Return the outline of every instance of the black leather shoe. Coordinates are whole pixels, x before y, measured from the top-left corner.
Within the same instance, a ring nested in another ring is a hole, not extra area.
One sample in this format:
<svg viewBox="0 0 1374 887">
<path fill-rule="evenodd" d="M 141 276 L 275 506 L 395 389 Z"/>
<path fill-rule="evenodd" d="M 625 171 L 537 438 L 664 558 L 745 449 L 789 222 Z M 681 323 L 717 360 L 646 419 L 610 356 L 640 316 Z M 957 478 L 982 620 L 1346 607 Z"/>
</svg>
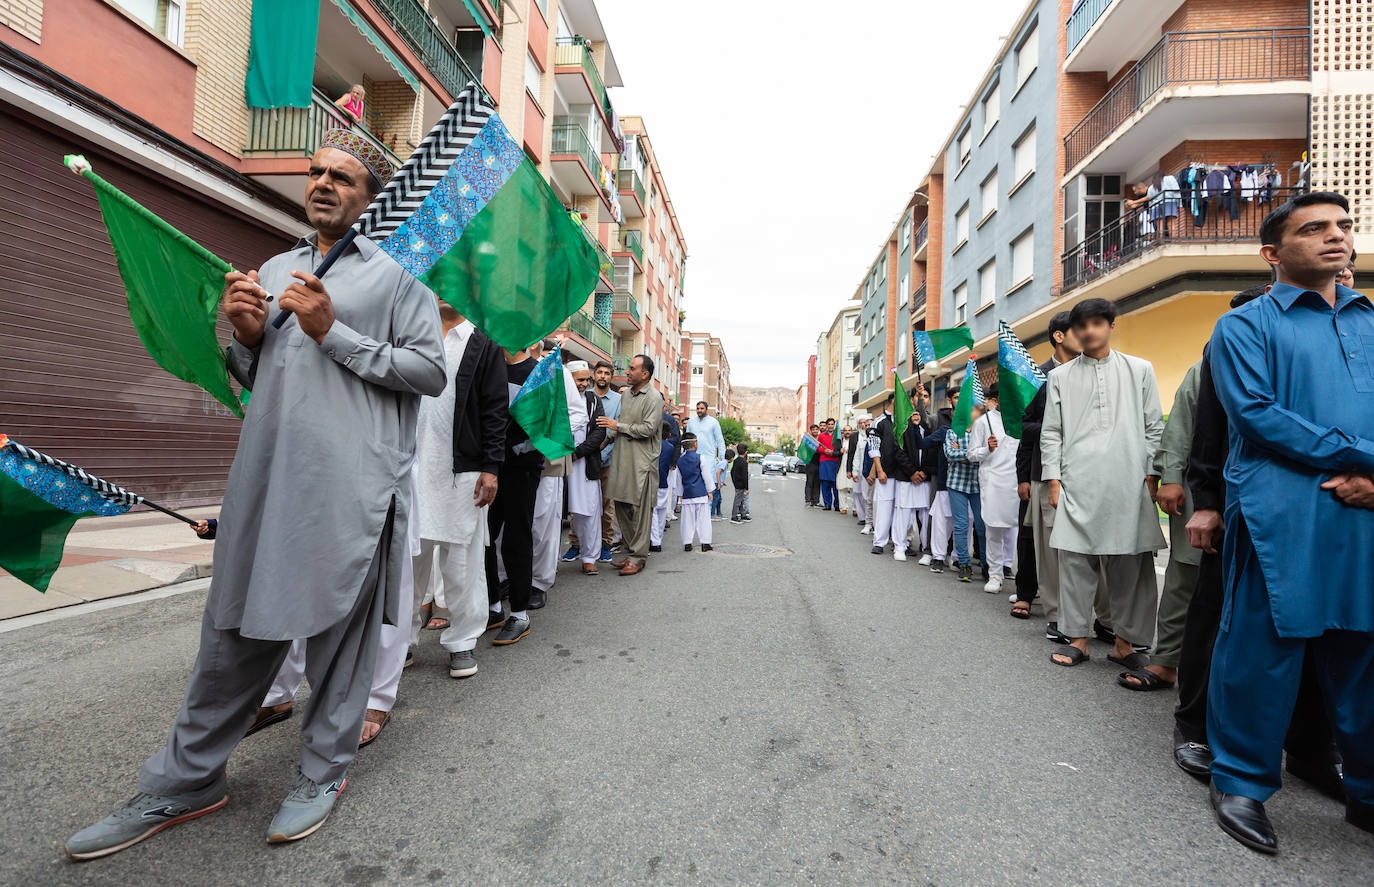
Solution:
<svg viewBox="0 0 1374 887">
<path fill-rule="evenodd" d="M 662 545 L 652 545 L 648 548 L 650 552 L 657 553 L 662 551 Z"/>
<path fill-rule="evenodd" d="M 1331 762 L 1320 762 L 1288 754 L 1286 758 L 1286 769 L 1288 773 L 1306 782 L 1328 797 L 1345 804 L 1346 799 L 1341 772 Z"/>
<path fill-rule="evenodd" d="M 547 592 L 536 588 L 532 588 L 530 594 L 528 607 L 531 609 L 541 609 L 545 607 L 547 600 Z"/>
<path fill-rule="evenodd" d="M 1368 804 L 1347 804 L 1346 817 L 1347 822 L 1367 832 L 1374 833 L 1374 805 Z"/>
<path fill-rule="evenodd" d="M 1218 824 L 1223 831 L 1250 849 L 1267 854 L 1277 854 L 1277 838 L 1261 802 L 1242 796 L 1222 793 L 1213 784 L 1210 789 L 1210 798 Z"/>
<path fill-rule="evenodd" d="M 1061 645 L 1066 645 L 1070 643 L 1070 638 L 1058 629 L 1058 622 L 1048 622 L 1046 628 L 1046 639 Z"/>
<path fill-rule="evenodd" d="M 1213 758 L 1209 745 L 1186 741 L 1180 741 L 1175 744 L 1173 756 L 1175 762 L 1180 769 L 1203 782 L 1210 782 L 1210 768 Z"/>
</svg>

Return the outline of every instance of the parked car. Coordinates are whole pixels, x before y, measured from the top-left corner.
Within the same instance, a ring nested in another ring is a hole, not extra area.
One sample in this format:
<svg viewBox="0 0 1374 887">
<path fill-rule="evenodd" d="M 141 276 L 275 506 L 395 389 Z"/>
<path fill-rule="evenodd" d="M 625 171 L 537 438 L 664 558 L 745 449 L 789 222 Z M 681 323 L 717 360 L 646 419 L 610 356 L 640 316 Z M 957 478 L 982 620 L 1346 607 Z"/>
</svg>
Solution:
<svg viewBox="0 0 1374 887">
<path fill-rule="evenodd" d="M 794 473 L 804 473 L 806 465 L 799 457 L 791 456 L 787 458 L 787 471 Z"/>
<path fill-rule="evenodd" d="M 787 475 L 787 465 L 786 458 L 783 454 L 776 452 L 772 452 L 763 457 L 762 462 L 762 473 L 766 475 L 771 472 L 775 472 L 783 475 Z"/>
</svg>

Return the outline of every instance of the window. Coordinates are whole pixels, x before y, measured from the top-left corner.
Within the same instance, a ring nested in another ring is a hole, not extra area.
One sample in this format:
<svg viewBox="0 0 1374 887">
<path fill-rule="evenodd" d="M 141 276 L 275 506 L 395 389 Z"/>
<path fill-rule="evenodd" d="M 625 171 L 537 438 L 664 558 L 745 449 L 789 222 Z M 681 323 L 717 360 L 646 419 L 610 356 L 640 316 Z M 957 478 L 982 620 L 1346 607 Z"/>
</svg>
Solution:
<svg viewBox="0 0 1374 887">
<path fill-rule="evenodd" d="M 898 301 L 899 307 L 906 305 L 909 299 L 909 277 L 903 274 L 899 280 L 898 293 Z"/>
<path fill-rule="evenodd" d="M 527 89 L 537 102 L 542 104 L 541 91 L 541 85 L 542 73 L 533 55 L 527 51 L 525 80 Z"/>
<path fill-rule="evenodd" d="M 1018 88 L 1026 81 L 1036 68 L 1038 63 L 1038 26 L 1033 26 L 1016 49 L 1017 84 Z"/>
<path fill-rule="evenodd" d="M 994 303 L 996 292 L 996 262 L 994 258 L 979 269 L 979 289 L 980 307 Z"/>
<path fill-rule="evenodd" d="M 998 176 L 995 169 L 988 178 L 982 183 L 980 193 L 982 220 L 986 219 L 998 210 Z"/>
<path fill-rule="evenodd" d="M 142 22 L 155 32 L 178 46 L 183 45 L 184 31 L 184 0 L 118 0 L 117 5 L 136 19 Z"/>
<path fill-rule="evenodd" d="M 700 366 L 691 366 L 691 375 L 697 376 L 704 374 L 704 367 Z"/>
<path fill-rule="evenodd" d="M 1030 279 L 1033 273 L 1034 233 L 1033 227 L 1012 242 L 1011 262 L 1011 286 L 1015 287 Z"/>
<path fill-rule="evenodd" d="M 1036 133 L 1033 126 L 1020 139 L 1014 146 L 1013 156 L 1014 172 L 1013 170 L 1014 187 L 1018 186 L 1035 171 Z"/>
<path fill-rule="evenodd" d="M 900 366 L 905 364 L 907 360 L 909 336 L 899 334 L 897 337 L 897 364 Z"/>
<path fill-rule="evenodd" d="M 954 319 L 956 325 L 964 323 L 967 318 L 967 283 L 962 283 L 954 289 Z"/>
<path fill-rule="evenodd" d="M 900 249 L 906 249 L 910 243 L 912 226 L 910 216 L 903 219 L 900 231 Z"/>
<path fill-rule="evenodd" d="M 971 155 L 972 141 L 971 126 L 965 129 L 958 138 L 958 149 L 959 163 L 960 169 L 967 163 Z"/>
<path fill-rule="evenodd" d="M 969 208 L 967 203 L 956 213 L 955 220 L 955 251 L 967 241 L 969 236 Z"/>
<path fill-rule="evenodd" d="M 983 101 L 983 139 L 987 136 L 988 132 L 994 127 L 1000 118 L 1000 83 L 994 85 Z"/>
</svg>

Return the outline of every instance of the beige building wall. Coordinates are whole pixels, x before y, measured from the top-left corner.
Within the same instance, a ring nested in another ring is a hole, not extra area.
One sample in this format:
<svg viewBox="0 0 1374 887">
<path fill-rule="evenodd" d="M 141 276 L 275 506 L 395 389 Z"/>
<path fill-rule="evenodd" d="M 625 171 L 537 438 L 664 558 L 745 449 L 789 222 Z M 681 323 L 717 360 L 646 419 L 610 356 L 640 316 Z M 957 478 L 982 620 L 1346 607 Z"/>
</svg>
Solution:
<svg viewBox="0 0 1374 887">
<path fill-rule="evenodd" d="M 43 13 L 43 0 L 0 0 L 0 24 L 6 25 L 37 43 L 41 43 L 41 29 Z"/>
<path fill-rule="evenodd" d="M 241 154 L 248 136 L 250 113 L 244 102 L 244 87 L 248 64 L 251 29 L 252 0 L 189 0 L 186 11 L 184 51 L 197 63 L 193 124 L 193 132 L 218 147 L 237 156 Z"/>
</svg>

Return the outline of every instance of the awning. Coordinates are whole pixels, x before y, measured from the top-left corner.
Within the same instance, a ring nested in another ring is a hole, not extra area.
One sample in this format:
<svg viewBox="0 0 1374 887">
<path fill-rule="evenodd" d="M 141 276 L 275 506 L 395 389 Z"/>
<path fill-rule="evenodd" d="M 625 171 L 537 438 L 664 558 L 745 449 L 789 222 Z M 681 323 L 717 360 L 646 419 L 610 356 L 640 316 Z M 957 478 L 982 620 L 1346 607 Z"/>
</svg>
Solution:
<svg viewBox="0 0 1374 887">
<path fill-rule="evenodd" d="M 486 17 L 478 7 L 474 0 L 463 0 L 464 5 L 468 10 L 469 13 L 487 38 L 494 39 L 493 35 L 486 22 Z M 492 5 L 499 7 L 499 0 Z"/>
<path fill-rule="evenodd" d="M 331 0 L 334 4 L 349 20 L 359 32 L 378 52 L 403 80 L 418 92 L 421 88 L 418 79 L 392 50 L 381 37 L 351 4 L 346 0 Z M 256 3 L 255 9 L 260 6 L 276 4 Z M 313 66 L 314 53 L 312 51 L 311 58 Z"/>
</svg>

